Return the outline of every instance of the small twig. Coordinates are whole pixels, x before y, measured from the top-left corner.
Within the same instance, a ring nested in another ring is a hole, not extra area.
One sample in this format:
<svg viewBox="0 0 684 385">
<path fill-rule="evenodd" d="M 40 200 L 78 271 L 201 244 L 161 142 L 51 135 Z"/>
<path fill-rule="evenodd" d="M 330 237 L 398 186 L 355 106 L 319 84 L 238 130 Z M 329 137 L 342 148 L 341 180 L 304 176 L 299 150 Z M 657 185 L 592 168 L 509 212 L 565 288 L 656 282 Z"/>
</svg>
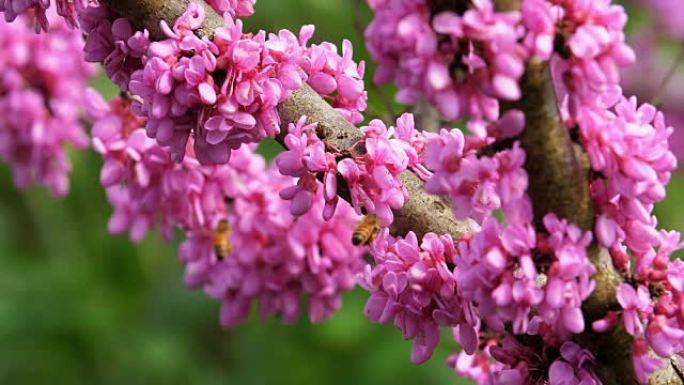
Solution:
<svg viewBox="0 0 684 385">
<path fill-rule="evenodd" d="M 659 105 L 662 101 L 662 99 L 669 84 L 676 73 L 681 64 L 684 59 L 684 42 L 680 46 L 677 56 L 671 65 L 666 74 L 659 85 L 656 92 L 651 101 L 651 104 L 655 105 Z"/>
</svg>

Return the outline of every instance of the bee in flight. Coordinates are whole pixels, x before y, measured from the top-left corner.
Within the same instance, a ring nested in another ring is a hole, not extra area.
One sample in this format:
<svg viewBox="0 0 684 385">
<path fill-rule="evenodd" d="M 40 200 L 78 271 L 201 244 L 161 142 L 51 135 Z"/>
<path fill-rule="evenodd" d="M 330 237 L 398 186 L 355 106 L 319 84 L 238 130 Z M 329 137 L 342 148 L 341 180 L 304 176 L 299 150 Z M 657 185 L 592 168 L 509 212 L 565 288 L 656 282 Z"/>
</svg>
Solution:
<svg viewBox="0 0 684 385">
<path fill-rule="evenodd" d="M 374 214 L 368 214 L 363 217 L 357 226 L 352 235 L 352 243 L 357 246 L 360 245 L 367 245 L 371 243 L 375 238 L 377 234 L 380 230 L 378 219 Z"/>
<path fill-rule="evenodd" d="M 229 240 L 231 232 L 231 225 L 226 218 L 220 220 L 214 232 L 213 243 L 215 253 L 218 260 L 221 261 L 231 252 L 232 252 L 233 248 Z"/>
</svg>

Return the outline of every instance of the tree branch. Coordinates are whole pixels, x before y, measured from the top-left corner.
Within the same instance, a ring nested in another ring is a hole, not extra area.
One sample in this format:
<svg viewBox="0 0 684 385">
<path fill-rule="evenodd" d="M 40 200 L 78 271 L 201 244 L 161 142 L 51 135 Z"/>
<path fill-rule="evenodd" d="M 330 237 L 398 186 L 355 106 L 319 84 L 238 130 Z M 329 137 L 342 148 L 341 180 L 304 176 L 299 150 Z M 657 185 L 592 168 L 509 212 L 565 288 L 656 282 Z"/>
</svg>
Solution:
<svg viewBox="0 0 684 385">
<path fill-rule="evenodd" d="M 526 129 L 521 139 L 522 144 L 527 153 L 526 169 L 531 177 L 529 192 L 533 202 L 537 228 L 546 213 L 552 212 L 573 222 L 586 230 L 593 229 L 594 214 L 589 193 L 589 169 L 586 155 L 580 147 L 573 143 L 560 118 L 547 64 L 531 60 L 522 83 L 523 99 L 512 106 L 522 110 L 526 117 Z M 466 223 L 454 220 L 450 209 L 437 198 L 429 195 L 423 190 L 421 181 L 411 172 L 405 172 L 400 176 L 411 197 L 403 208 L 395 213 L 394 231 L 401 235 L 412 229 L 420 236 L 428 232 L 449 233 L 457 238 L 469 230 Z M 348 122 L 309 87 L 305 86 L 295 93 L 279 107 L 283 129 L 304 115 L 308 115 L 308 121 L 319 123 L 317 133 L 321 139 L 342 149 L 347 148 L 360 137 L 360 131 Z M 578 341 L 596 354 L 603 384 L 636 385 L 631 360 L 630 337 L 619 327 L 610 332 L 601 334 L 589 331 L 577 337 Z M 164 20 L 171 23 L 182 15 L 190 0 L 103 0 L 106 4 L 138 26 L 147 28 L 154 37 L 162 38 L 159 21 Z M 587 316 L 587 330 L 591 329 L 590 322 L 601 317 L 615 302 L 615 288 L 623 280 L 615 270 L 608 254 L 595 246 L 589 252 L 596 269 L 597 288 L 583 306 Z M 652 376 L 650 384 L 684 384 L 679 374 L 683 370 L 670 359 L 668 366 Z M 197 35 L 211 37 L 214 30 L 223 24 L 222 18 L 201 1 L 206 11 L 205 26 L 197 31 Z M 519 8 L 519 0 L 495 0 L 498 10 L 514 10 Z M 438 2 L 459 4 L 460 0 L 434 0 Z"/>
<path fill-rule="evenodd" d="M 402 209 L 395 211 L 395 220 L 391 229 L 393 233 L 403 235 L 412 230 L 420 237 L 429 231 L 440 234 L 450 234 L 455 237 L 460 237 L 463 233 L 471 232 L 467 222 L 455 220 L 450 208 L 438 197 L 425 192 L 422 181 L 410 171 L 406 171 L 399 176 L 409 193 L 409 198 Z M 297 121 L 302 115 L 307 115 L 307 122 L 318 122 L 317 135 L 323 140 L 341 149 L 348 149 L 361 138 L 360 130 L 347 121 L 313 90 L 308 86 L 304 86 L 279 106 L 279 110 L 284 134 L 288 123 Z M 338 188 L 341 192 L 340 196 L 346 199 L 344 192 L 347 186 L 338 184 Z M 282 143 L 284 138 L 278 137 L 278 141 Z"/>
<path fill-rule="evenodd" d="M 561 119 L 549 69 L 548 63 L 530 59 L 522 83 L 522 100 L 512 105 L 525 113 L 527 125 L 520 141 L 527 154 L 525 168 L 530 176 L 528 192 L 532 200 L 537 229 L 543 231 L 543 216 L 552 212 L 578 225 L 584 230 L 593 230 L 595 217 L 589 190 L 589 161 L 581 146 L 573 142 Z M 597 271 L 593 278 L 596 282 L 596 288 L 582 306 L 587 330 L 576 338 L 580 344 L 595 353 L 597 360 L 597 372 L 605 385 L 637 385 L 632 361 L 631 337 L 620 325 L 608 333 L 596 333 L 591 330 L 591 323 L 603 317 L 609 310 L 619 308 L 616 297 L 616 288 L 623 280 L 621 275 L 617 272 L 607 251 L 594 243 L 589 250 L 589 257 Z M 649 385 L 661 384 L 684 385 L 673 365 L 674 360 L 667 360 L 668 366 L 651 377 Z"/>
<path fill-rule="evenodd" d="M 417 176 L 408 170 L 399 176 L 409 192 L 409 198 L 402 209 L 395 211 L 395 219 L 391 229 L 394 235 L 403 235 L 413 230 L 419 238 L 429 232 L 441 234 L 450 234 L 455 238 L 460 238 L 463 234 L 471 232 L 468 222 L 455 220 L 449 207 L 444 204 L 440 198 L 429 194 L 423 188 L 423 184 Z M 290 123 L 296 123 L 302 115 L 307 115 L 309 123 L 318 122 L 317 133 L 321 140 L 334 145 L 340 149 L 347 149 L 361 138 L 361 131 L 356 127 L 347 121 L 307 85 L 295 92 L 283 103 L 279 106 L 281 120 L 282 134 L 276 139 L 284 145 L 284 136 Z M 147 28 L 153 37 L 159 39 L 165 38 L 159 27 L 160 20 L 165 20 L 169 25 L 182 15 L 190 0 L 105 0 L 104 3 L 139 27 Z M 214 11 L 201 0 L 193 0 L 205 8 L 206 14 L 204 26 L 195 32 L 201 37 L 212 37 L 215 29 L 225 24 L 223 18 Z M 343 183 L 338 183 L 338 189 L 342 198 L 349 200 L 348 187 Z"/>
</svg>

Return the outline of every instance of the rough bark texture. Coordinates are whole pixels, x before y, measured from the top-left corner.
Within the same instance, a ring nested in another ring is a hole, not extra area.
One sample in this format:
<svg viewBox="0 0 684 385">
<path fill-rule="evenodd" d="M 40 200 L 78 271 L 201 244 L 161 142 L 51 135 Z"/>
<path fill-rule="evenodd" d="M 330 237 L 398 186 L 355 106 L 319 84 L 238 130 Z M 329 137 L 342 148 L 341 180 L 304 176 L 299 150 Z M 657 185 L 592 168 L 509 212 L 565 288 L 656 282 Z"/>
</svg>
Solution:
<svg viewBox="0 0 684 385">
<path fill-rule="evenodd" d="M 125 16 L 136 26 L 146 28 L 154 38 L 165 38 L 160 27 L 160 21 L 165 20 L 171 27 L 173 22 L 184 13 L 191 0 L 105 0 L 104 2 L 109 7 L 121 15 Z M 196 31 L 197 35 L 211 37 L 213 34 L 214 30 L 224 25 L 224 21 L 222 17 L 215 12 L 204 1 L 200 0 L 194 2 L 204 7 L 206 16 L 204 24 L 200 29 Z"/>
<path fill-rule="evenodd" d="M 568 131 L 561 120 L 556 103 L 556 99 L 547 64 L 533 59 L 528 64 L 522 83 L 523 98 L 517 107 L 525 113 L 526 129 L 521 138 L 522 145 L 527 155 L 526 169 L 530 177 L 528 192 L 533 200 L 535 223 L 539 231 L 544 228 L 542 221 L 545 214 L 552 212 L 576 224 L 585 230 L 593 228 L 593 214 L 588 184 L 589 169 L 585 167 L 575 151 Z"/>
<path fill-rule="evenodd" d="M 562 122 L 547 63 L 532 59 L 528 64 L 522 83 L 523 99 L 511 107 L 519 108 L 525 113 L 526 125 L 521 141 L 527 155 L 525 167 L 530 177 L 528 193 L 532 199 L 537 229 L 543 230 L 542 218 L 546 214 L 552 212 L 571 221 L 585 230 L 593 230 L 594 214 L 589 191 L 589 164 L 583 149 L 572 141 Z M 618 285 L 623 282 L 622 276 L 615 269 L 607 252 L 594 245 L 589 249 L 589 256 L 597 271 L 594 277 L 597 287 L 583 305 L 586 326 L 583 334 L 576 337 L 577 341 L 596 355 L 598 373 L 605 385 L 637 385 L 632 362 L 631 345 L 632 339 L 621 326 L 607 333 L 596 333 L 591 330 L 591 322 L 603 317 L 609 309 L 619 309 L 615 292 Z M 650 385 L 662 384 L 683 385 L 684 381 L 673 364 L 674 360 L 669 360 L 667 367 L 653 375 L 649 381 Z"/>
<path fill-rule="evenodd" d="M 527 127 L 521 141 L 527 153 L 526 169 L 530 175 L 530 192 L 534 205 L 535 217 L 539 222 L 545 213 L 554 212 L 586 229 L 592 229 L 594 216 L 588 189 L 588 167 L 583 151 L 572 142 L 561 120 L 546 63 L 530 61 L 523 82 L 523 99 L 514 107 L 523 109 L 527 120 Z M 453 219 L 449 208 L 439 199 L 425 193 L 418 178 L 409 171 L 400 176 L 412 196 L 403 209 L 396 213 L 396 225 L 394 230 L 401 234 L 413 229 L 418 235 L 431 231 L 459 236 L 469 229 L 466 225 Z M 319 122 L 318 135 L 324 140 L 342 149 L 347 148 L 359 135 L 359 130 L 345 120 L 310 88 L 305 87 L 292 95 L 280 108 L 283 127 L 307 114 L 310 122 Z M 631 362 L 631 339 L 620 327 L 611 332 L 602 334 L 587 332 L 576 339 L 596 354 L 601 378 L 605 384 L 632 385 L 637 384 Z M 154 37 L 162 37 L 158 21 L 165 20 L 170 24 L 182 14 L 189 0 L 104 0 L 106 4 L 138 25 L 147 28 Z M 598 318 L 615 305 L 615 288 L 622 280 L 606 253 L 595 247 L 590 252 L 591 258 L 597 269 L 596 279 L 598 287 L 583 307 L 587 315 L 586 324 L 589 331 L 591 321 Z M 671 359 L 667 367 L 653 375 L 649 383 L 653 385 L 660 384 L 684 385 L 681 366 Z M 205 26 L 197 33 L 201 36 L 212 36 L 213 30 L 222 24 L 222 18 L 200 1 L 207 11 Z M 470 3 L 463 0 L 434 0 L 437 10 L 441 7 L 456 9 Z M 519 9 L 520 0 L 495 0 L 497 10 L 505 11 Z"/>
<path fill-rule="evenodd" d="M 414 231 L 419 237 L 428 232 L 451 235 L 457 237 L 469 231 L 468 223 L 455 220 L 449 207 L 442 202 L 440 198 L 426 193 L 419 178 L 409 170 L 399 176 L 409 193 L 409 198 L 402 209 L 395 211 L 395 220 L 391 229 L 394 234 L 405 234 L 410 231 Z M 318 122 L 317 135 L 322 139 L 340 149 L 348 149 L 362 137 L 360 130 L 347 121 L 313 90 L 308 86 L 304 86 L 278 107 L 284 133 L 288 123 L 297 121 L 302 115 L 307 115 L 307 122 Z M 349 194 L 345 190 L 347 185 L 338 183 L 341 197 L 349 200 Z M 278 140 L 282 143 L 282 136 Z"/>
<path fill-rule="evenodd" d="M 430 231 L 440 234 L 451 234 L 455 239 L 470 231 L 469 223 L 453 219 L 450 208 L 437 197 L 426 193 L 419 178 L 410 171 L 406 171 L 399 177 L 408 190 L 409 198 L 402 209 L 395 211 L 395 220 L 391 230 L 393 234 L 402 235 L 413 230 L 419 238 Z M 307 85 L 293 93 L 279 108 L 282 132 L 286 132 L 288 124 L 296 122 L 303 115 L 307 115 L 308 122 L 318 122 L 317 134 L 323 140 L 342 150 L 347 149 L 361 137 L 360 130 L 348 122 Z M 154 38 L 164 38 L 159 25 L 160 20 L 164 20 L 171 25 L 185 10 L 189 0 L 105 0 L 106 4 L 120 14 L 130 19 L 135 25 L 147 28 Z M 206 17 L 204 27 L 197 31 L 197 35 L 211 37 L 214 30 L 222 25 L 223 19 L 202 1 L 193 1 L 200 4 L 205 8 Z M 348 188 L 342 180 L 338 179 L 338 189 L 343 199 L 350 200 Z M 284 134 L 276 138 L 283 145 Z"/>
</svg>

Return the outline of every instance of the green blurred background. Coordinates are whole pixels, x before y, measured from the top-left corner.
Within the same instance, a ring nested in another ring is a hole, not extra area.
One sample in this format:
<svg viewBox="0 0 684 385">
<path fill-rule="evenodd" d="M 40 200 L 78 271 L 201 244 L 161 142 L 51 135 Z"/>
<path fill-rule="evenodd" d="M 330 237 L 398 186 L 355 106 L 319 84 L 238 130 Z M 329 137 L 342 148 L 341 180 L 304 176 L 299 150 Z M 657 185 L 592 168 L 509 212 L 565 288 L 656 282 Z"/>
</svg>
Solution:
<svg viewBox="0 0 684 385">
<path fill-rule="evenodd" d="M 43 188 L 32 188 L 24 192 L 15 192 L 7 166 L 0 167 L 0 384 L 243 384 L 296 385 L 343 384 L 463 384 L 445 364 L 446 357 L 457 348 L 447 333 L 431 361 L 421 366 L 409 364 L 410 343 L 402 340 L 399 331 L 389 326 L 374 325 L 364 319 L 362 312 L 366 294 L 358 290 L 345 295 L 343 310 L 323 324 L 313 326 L 304 321 L 295 326 L 285 326 L 274 320 L 263 323 L 255 319 L 233 330 L 221 330 L 218 324 L 219 304 L 201 293 L 187 290 L 182 283 L 182 268 L 176 257 L 176 245 L 163 244 L 157 234 L 150 234 L 141 245 L 132 245 L 126 237 L 110 237 L 105 229 L 110 210 L 99 182 L 100 159 L 92 152 L 72 153 L 73 166 L 71 194 L 63 200 L 53 199 Z M 366 58 L 360 34 L 353 27 L 353 0 L 259 0 L 256 15 L 245 22 L 250 30 L 261 28 L 272 31 L 282 28 L 298 29 L 301 24 L 314 23 L 318 26 L 315 41 L 328 40 L 339 44 L 345 36 L 354 42 L 356 59 Z M 668 199 L 657 207 L 661 226 L 684 230 L 684 219 L 680 214 L 683 205 L 684 178 L 677 176 L 671 184 Z M 114 91 L 105 78 L 98 78 L 94 85 L 110 97 Z M 371 91 L 371 109 L 382 111 L 376 94 Z M 363 18 L 368 21 L 370 15 L 364 5 Z M 272 156 L 274 147 L 262 150 Z"/>
</svg>

